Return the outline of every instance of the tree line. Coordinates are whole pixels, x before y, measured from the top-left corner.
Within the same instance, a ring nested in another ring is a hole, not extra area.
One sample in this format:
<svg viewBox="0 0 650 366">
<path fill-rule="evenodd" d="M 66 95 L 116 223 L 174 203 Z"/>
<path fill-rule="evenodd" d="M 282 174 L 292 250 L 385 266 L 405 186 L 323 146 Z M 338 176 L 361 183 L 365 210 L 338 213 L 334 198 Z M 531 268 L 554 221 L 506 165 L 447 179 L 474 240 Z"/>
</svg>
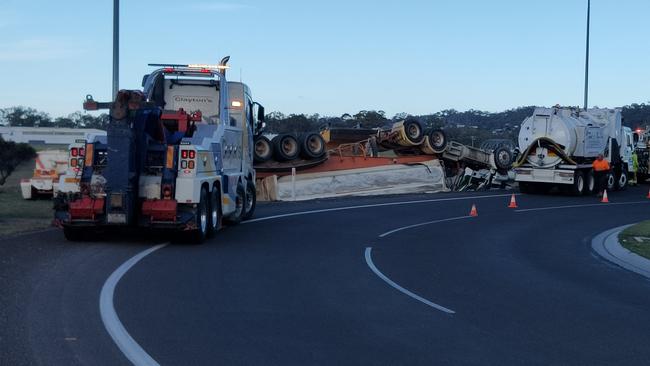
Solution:
<svg viewBox="0 0 650 366">
<path fill-rule="evenodd" d="M 5 141 L 0 135 L 0 186 L 4 185 L 7 178 L 21 162 L 29 160 L 36 156 L 36 150 L 31 146 L 24 143 L 16 143 L 12 141 Z"/>
<path fill-rule="evenodd" d="M 489 138 L 501 138 L 516 139 L 518 128 L 522 121 L 533 113 L 535 106 L 524 106 L 500 112 L 489 112 L 471 109 L 467 111 L 460 111 L 449 109 L 425 115 L 411 115 L 407 113 L 398 113 L 391 117 L 381 110 L 362 110 L 354 114 L 346 113 L 340 116 L 322 116 L 318 114 L 286 114 L 277 111 L 266 114 L 266 133 L 299 133 L 307 131 L 316 131 L 323 128 L 389 128 L 393 122 L 409 118 L 417 119 L 426 128 L 444 128 L 450 137 L 462 143 L 478 143 Z M 47 113 L 31 108 L 20 106 L 0 109 L 0 124 L 12 126 L 88 128 L 106 129 L 109 119 L 108 114 L 93 115 L 81 112 L 76 112 L 64 117 L 51 118 Z M 624 125 L 634 128 L 650 126 L 650 102 L 638 104 L 633 104 L 622 107 Z"/>
<path fill-rule="evenodd" d="M 109 118 L 108 114 L 101 114 L 96 116 L 79 111 L 72 113 L 65 117 L 59 117 L 53 118 L 47 113 L 28 107 L 17 106 L 13 107 L 0 109 L 0 125 L 27 127 L 46 127 L 69 128 L 92 128 L 105 130 L 109 122 Z"/>
</svg>

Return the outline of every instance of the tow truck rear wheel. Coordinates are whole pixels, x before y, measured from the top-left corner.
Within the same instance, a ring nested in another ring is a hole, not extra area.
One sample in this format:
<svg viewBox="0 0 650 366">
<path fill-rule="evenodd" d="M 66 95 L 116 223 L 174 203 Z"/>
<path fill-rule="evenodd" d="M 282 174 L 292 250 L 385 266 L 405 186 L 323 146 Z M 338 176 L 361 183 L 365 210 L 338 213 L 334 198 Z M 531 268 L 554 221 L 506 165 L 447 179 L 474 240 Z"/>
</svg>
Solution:
<svg viewBox="0 0 650 366">
<path fill-rule="evenodd" d="M 213 237 L 220 228 L 221 220 L 221 197 L 219 187 L 215 186 L 209 196 L 210 196 L 209 204 L 210 212 L 209 220 L 208 237 Z"/>
<path fill-rule="evenodd" d="M 255 210 L 256 204 L 256 190 L 255 186 L 252 181 L 248 180 L 246 187 L 246 195 L 244 211 L 244 215 L 243 219 L 246 220 L 250 219 L 253 215 Z"/>
<path fill-rule="evenodd" d="M 197 229 L 192 232 L 192 242 L 199 244 L 203 242 L 206 238 L 208 233 L 209 220 L 208 215 L 209 215 L 208 210 L 209 212 L 208 202 L 209 198 L 208 194 L 207 189 L 203 188 L 201 191 L 200 200 L 199 204 L 197 206 L 195 216 L 195 221 Z"/>
<path fill-rule="evenodd" d="M 245 212 L 245 199 L 246 201 L 245 193 L 245 189 L 241 183 L 237 185 L 236 194 L 236 202 L 235 200 L 236 207 L 235 212 L 228 216 L 223 219 L 230 225 L 235 225 L 239 224 L 242 220 L 244 216 Z"/>
</svg>

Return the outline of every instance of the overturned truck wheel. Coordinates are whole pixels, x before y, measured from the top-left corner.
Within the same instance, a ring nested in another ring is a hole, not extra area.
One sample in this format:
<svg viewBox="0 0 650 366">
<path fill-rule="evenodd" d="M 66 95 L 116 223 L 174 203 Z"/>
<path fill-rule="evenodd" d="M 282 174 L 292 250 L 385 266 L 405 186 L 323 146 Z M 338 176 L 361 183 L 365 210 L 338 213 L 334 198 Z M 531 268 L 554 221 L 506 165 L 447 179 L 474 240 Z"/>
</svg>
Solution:
<svg viewBox="0 0 650 366">
<path fill-rule="evenodd" d="M 254 140 L 254 161 L 258 163 L 262 163 L 270 160 L 273 156 L 273 147 L 271 141 L 267 137 L 263 136 L 257 136 Z"/>
<path fill-rule="evenodd" d="M 307 133 L 300 136 L 299 140 L 300 144 L 301 154 L 305 159 L 316 159 L 320 158 L 324 156 L 326 152 L 326 146 L 325 141 L 321 135 L 317 133 Z"/>
<path fill-rule="evenodd" d="M 281 135 L 275 136 L 272 140 L 274 151 L 274 156 L 276 160 L 281 161 L 287 161 L 296 159 L 300 153 L 300 148 L 296 137 L 290 134 L 283 134 Z"/>
<path fill-rule="evenodd" d="M 434 129 L 427 131 L 427 136 L 428 142 L 430 146 L 434 153 L 441 153 L 445 151 L 448 142 L 447 137 L 444 131 L 440 129 Z"/>
<path fill-rule="evenodd" d="M 497 168 L 503 170 L 507 170 L 511 168 L 513 163 L 513 156 L 512 152 L 508 149 L 504 147 L 498 147 L 494 152 L 494 156 L 495 164 Z"/>
</svg>

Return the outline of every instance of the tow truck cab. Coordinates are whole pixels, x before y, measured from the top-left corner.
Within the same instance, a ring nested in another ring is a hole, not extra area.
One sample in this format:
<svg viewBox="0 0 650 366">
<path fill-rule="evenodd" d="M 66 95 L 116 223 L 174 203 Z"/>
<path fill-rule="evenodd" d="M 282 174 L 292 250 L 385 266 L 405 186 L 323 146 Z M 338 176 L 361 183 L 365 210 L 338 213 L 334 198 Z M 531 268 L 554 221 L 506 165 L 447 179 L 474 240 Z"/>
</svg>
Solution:
<svg viewBox="0 0 650 366">
<path fill-rule="evenodd" d="M 143 77 L 143 91 L 120 91 L 113 103 L 97 103 L 89 96 L 83 106 L 87 109 L 110 108 L 110 117 L 106 142 L 97 141 L 87 142 L 84 149 L 85 157 L 80 173 L 77 194 L 72 188 L 59 200 L 56 218 L 69 239 L 76 239 L 84 228 L 96 226 L 127 225 L 167 228 L 189 231 L 193 241 L 200 241 L 217 231 L 223 221 L 233 224 L 252 216 L 255 208 L 255 173 L 253 169 L 252 142 L 253 134 L 263 124 L 264 108 L 252 100 L 250 89 L 243 83 L 226 81 L 226 57 L 220 65 L 166 65 Z"/>
</svg>

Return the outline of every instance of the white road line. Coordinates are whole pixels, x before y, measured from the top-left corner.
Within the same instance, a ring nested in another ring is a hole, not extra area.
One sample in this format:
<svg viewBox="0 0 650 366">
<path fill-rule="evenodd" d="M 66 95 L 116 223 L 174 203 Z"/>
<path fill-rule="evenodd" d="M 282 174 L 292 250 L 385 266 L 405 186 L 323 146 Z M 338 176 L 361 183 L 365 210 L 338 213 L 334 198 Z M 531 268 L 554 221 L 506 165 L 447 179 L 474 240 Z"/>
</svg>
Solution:
<svg viewBox="0 0 650 366">
<path fill-rule="evenodd" d="M 150 248 L 136 255 L 117 268 L 106 281 L 101 291 L 100 298 L 100 312 L 102 320 L 110 336 L 127 358 L 135 365 L 159 365 L 156 361 L 133 339 L 122 324 L 114 308 L 114 303 L 113 299 L 116 286 L 124 274 L 142 259 L 153 252 L 169 244 L 165 243 Z M 276 215 L 249 220 L 241 223 L 245 224 L 287 217 L 321 213 L 378 207 L 393 206 L 463 200 L 473 200 L 490 198 L 507 197 L 512 194 L 502 194 L 498 195 L 490 195 L 444 198 L 362 205 L 305 211 Z M 366 248 L 366 260 L 371 269 L 382 279 L 395 288 L 413 298 L 441 311 L 452 314 L 456 312 L 431 302 L 401 287 L 382 274 L 374 265 L 370 256 L 370 248 Z M 403 230 L 413 227 L 439 222 L 459 219 L 467 217 L 459 217 L 414 225 L 397 229 L 381 235 L 385 236 L 397 231 Z"/>
<path fill-rule="evenodd" d="M 432 224 L 450 221 L 473 218 L 470 216 L 462 216 L 460 217 L 456 217 L 431 221 L 416 224 L 402 227 L 386 232 L 380 235 L 379 234 L 379 238 L 382 238 L 400 231 L 427 225 Z"/>
<path fill-rule="evenodd" d="M 125 273 L 142 259 L 155 251 L 168 245 L 170 243 L 164 243 L 150 248 L 136 255 L 117 268 L 106 281 L 103 286 L 100 295 L 99 307 L 102 320 L 106 329 L 113 340 L 125 356 L 135 365 L 159 365 L 130 335 L 121 322 L 114 308 L 114 294 L 116 286 Z"/>
<path fill-rule="evenodd" d="M 372 271 L 379 277 L 387 283 L 394 288 L 410 297 L 419 301 L 437 310 L 450 314 L 455 314 L 455 311 L 434 303 L 404 288 L 399 285 L 390 279 L 381 272 L 373 263 L 371 254 L 372 248 L 370 247 L 366 247 L 365 252 L 365 259 L 367 264 Z"/>
<path fill-rule="evenodd" d="M 276 215 L 254 219 L 248 220 L 241 223 L 246 224 L 263 221 L 287 217 L 321 213 L 328 212 L 341 211 L 376 207 L 395 206 L 414 204 L 451 201 L 464 200 L 472 200 L 499 197 L 509 197 L 513 194 L 501 194 L 497 195 L 490 195 L 474 196 L 460 197 L 444 198 L 421 200 L 408 201 L 374 204 L 340 207 L 334 208 L 313 210 L 289 213 Z"/>
<path fill-rule="evenodd" d="M 645 201 L 620 202 L 601 203 L 593 204 L 573 205 L 561 206 L 547 207 L 524 209 L 519 209 L 514 212 L 524 212 L 539 211 L 550 210 L 565 209 L 587 207 L 593 207 L 598 206 L 603 207 L 621 205 L 644 204 L 650 203 L 650 199 Z"/>
</svg>

